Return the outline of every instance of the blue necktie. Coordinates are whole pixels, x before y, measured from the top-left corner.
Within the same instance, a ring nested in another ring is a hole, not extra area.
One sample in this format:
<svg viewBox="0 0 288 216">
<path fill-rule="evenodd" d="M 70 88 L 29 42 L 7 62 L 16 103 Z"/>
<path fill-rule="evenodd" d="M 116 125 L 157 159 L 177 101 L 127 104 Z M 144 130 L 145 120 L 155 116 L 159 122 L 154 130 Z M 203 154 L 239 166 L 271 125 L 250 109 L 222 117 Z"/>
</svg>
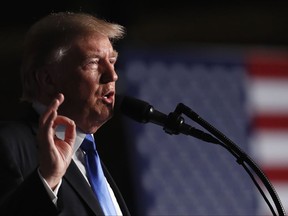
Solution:
<svg viewBox="0 0 288 216">
<path fill-rule="evenodd" d="M 109 193 L 104 175 L 99 157 L 96 149 L 96 145 L 93 138 L 91 134 L 87 134 L 84 140 L 81 145 L 81 149 L 84 151 L 84 155 L 86 164 L 86 168 L 88 179 L 94 192 L 96 195 L 100 203 L 105 215 L 116 215 L 116 211 L 113 204 Z"/>
</svg>

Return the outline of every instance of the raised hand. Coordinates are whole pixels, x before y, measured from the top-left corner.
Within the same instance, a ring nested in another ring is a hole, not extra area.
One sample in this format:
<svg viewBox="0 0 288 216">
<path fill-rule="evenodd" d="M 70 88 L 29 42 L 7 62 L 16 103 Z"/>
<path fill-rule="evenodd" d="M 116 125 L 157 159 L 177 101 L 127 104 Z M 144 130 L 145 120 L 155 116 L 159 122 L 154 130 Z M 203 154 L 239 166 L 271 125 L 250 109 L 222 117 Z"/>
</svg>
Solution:
<svg viewBox="0 0 288 216">
<path fill-rule="evenodd" d="M 39 148 L 39 170 L 44 179 L 45 179 L 51 188 L 54 189 L 60 181 L 67 169 L 71 161 L 76 134 L 76 127 L 74 121 L 64 116 L 58 115 L 57 110 L 64 100 L 63 94 L 59 94 L 51 103 L 45 112 L 41 117 L 39 121 L 39 129 L 37 137 Z M 63 140 L 56 136 L 55 129 L 58 125 L 64 125 L 66 128 L 65 132 L 65 136 Z"/>
</svg>

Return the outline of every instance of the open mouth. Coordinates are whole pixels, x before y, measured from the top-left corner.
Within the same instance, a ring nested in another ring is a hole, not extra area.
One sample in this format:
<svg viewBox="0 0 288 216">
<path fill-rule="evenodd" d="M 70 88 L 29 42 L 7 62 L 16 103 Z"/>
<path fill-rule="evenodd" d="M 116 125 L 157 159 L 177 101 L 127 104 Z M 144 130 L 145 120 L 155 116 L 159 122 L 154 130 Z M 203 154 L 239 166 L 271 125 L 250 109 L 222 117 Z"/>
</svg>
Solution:
<svg viewBox="0 0 288 216">
<path fill-rule="evenodd" d="M 111 91 L 107 93 L 103 96 L 103 101 L 109 104 L 113 103 L 114 99 L 114 97 L 115 93 L 112 91 Z"/>
</svg>

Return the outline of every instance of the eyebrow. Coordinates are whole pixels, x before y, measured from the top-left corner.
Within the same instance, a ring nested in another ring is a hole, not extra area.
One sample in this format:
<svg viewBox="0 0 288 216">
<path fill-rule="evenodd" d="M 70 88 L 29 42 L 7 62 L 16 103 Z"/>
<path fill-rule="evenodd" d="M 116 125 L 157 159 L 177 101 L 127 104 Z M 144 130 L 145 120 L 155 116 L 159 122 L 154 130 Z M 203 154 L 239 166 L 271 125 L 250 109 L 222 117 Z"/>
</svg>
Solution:
<svg viewBox="0 0 288 216">
<path fill-rule="evenodd" d="M 109 58 L 112 58 L 110 57 L 114 58 L 118 58 L 118 52 L 115 50 L 114 49 L 111 53 L 110 55 L 109 53 Z M 95 56 L 96 57 L 102 57 L 106 55 L 104 54 L 103 56 L 103 52 L 99 52 L 95 53 L 91 54 L 93 55 L 88 55 L 91 57 Z"/>
</svg>

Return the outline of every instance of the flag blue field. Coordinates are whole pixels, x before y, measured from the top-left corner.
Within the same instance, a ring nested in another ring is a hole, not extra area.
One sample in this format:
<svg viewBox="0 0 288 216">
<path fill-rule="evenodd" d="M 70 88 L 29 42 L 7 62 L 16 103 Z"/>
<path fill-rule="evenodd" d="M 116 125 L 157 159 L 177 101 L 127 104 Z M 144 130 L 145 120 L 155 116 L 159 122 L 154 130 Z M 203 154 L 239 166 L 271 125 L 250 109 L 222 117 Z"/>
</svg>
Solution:
<svg viewBox="0 0 288 216">
<path fill-rule="evenodd" d="M 155 109 L 167 114 L 174 111 L 178 103 L 182 103 L 189 107 L 201 117 L 224 134 L 253 159 L 265 164 L 256 152 L 263 152 L 261 145 L 257 145 L 254 133 L 255 102 L 255 82 L 250 81 L 253 74 L 250 70 L 261 74 L 261 70 L 254 70 L 258 65 L 257 57 L 249 58 L 250 54 L 242 50 L 230 48 L 193 48 L 189 49 L 169 49 L 165 50 L 145 49 L 126 49 L 121 59 L 124 66 L 120 72 L 121 77 L 118 91 L 145 101 L 153 105 Z M 237 163 L 235 157 L 220 145 L 205 142 L 194 137 L 181 134 L 177 135 L 167 134 L 160 126 L 150 123 L 142 124 L 126 118 L 127 129 L 126 134 L 131 142 L 130 151 L 136 196 L 139 215 L 252 215 L 272 215 L 267 205 L 249 176 L 242 166 Z M 207 132 L 204 128 L 183 115 L 185 123 Z M 287 190 L 287 179 L 281 182 L 281 199 L 287 199 L 288 193 L 283 193 L 282 189 Z M 280 151 L 288 153 L 287 141 Z M 264 146 L 273 150 L 273 140 L 270 139 L 270 147 Z M 252 60 L 256 59 L 255 65 Z"/>
</svg>

